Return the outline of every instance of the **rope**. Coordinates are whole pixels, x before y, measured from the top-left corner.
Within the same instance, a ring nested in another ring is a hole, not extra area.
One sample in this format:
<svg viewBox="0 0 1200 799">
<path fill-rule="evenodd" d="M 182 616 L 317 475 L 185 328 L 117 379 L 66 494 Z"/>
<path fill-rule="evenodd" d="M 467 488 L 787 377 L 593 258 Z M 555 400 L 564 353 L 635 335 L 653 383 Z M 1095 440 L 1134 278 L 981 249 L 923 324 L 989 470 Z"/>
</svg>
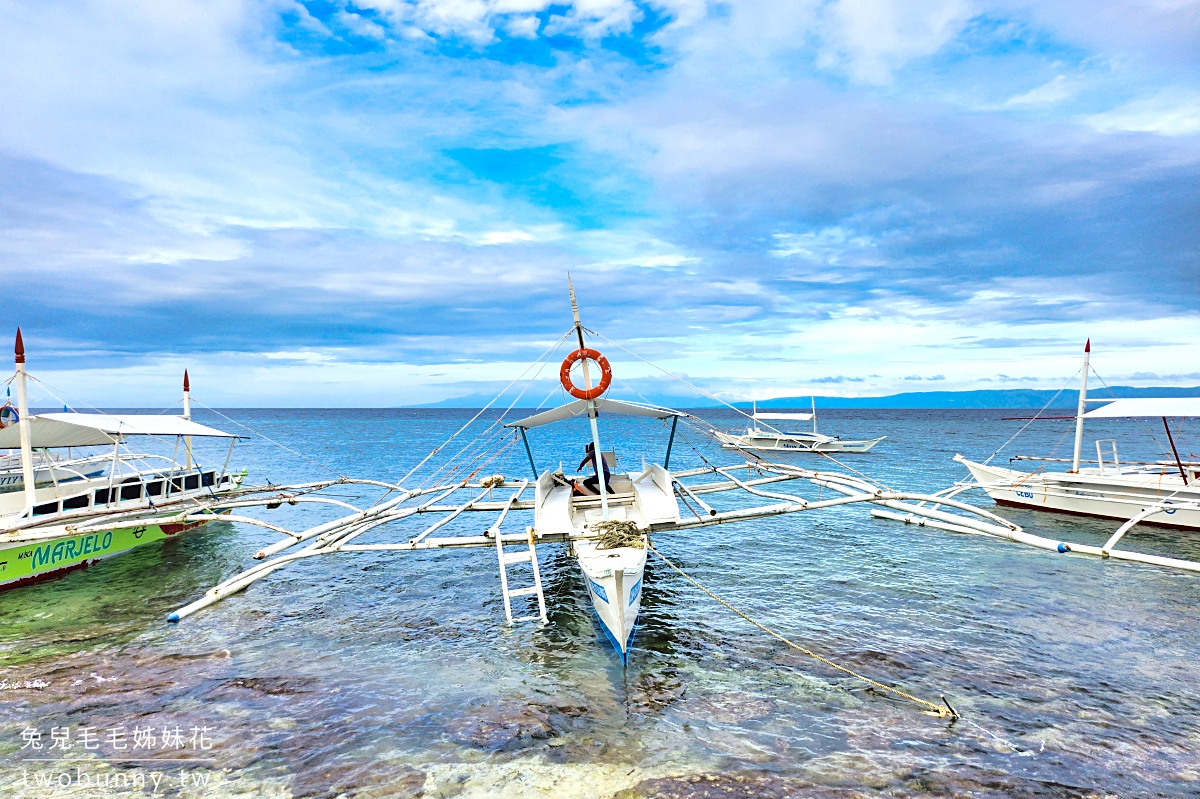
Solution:
<svg viewBox="0 0 1200 799">
<path fill-rule="evenodd" d="M 555 351 L 574 331 L 567 332 L 525 369 L 517 378 L 512 381 L 481 409 L 465 424 L 443 442 L 436 447 L 396 483 L 401 484 L 415 473 L 439 452 L 462 433 L 502 397 L 505 392 L 522 380 L 529 371 L 540 364 L 545 357 Z M 474 441 L 454 456 L 456 458 L 472 446 Z M 474 440 L 478 441 L 482 434 Z M 489 429 L 495 426 L 495 421 Z M 511 410 L 512 404 L 508 408 Z"/>
<path fill-rule="evenodd" d="M 326 464 L 316 460 L 261 433 L 213 408 L 193 399 L 193 403 L 201 408 L 217 415 L 223 419 L 248 431 L 257 437 L 269 442 L 313 465 L 318 467 L 332 474 L 340 479 L 345 479 L 346 476 L 341 474 Z"/>
<path fill-rule="evenodd" d="M 958 719 L 958 714 L 951 709 L 948 704 L 944 706 L 919 698 L 902 690 L 882 683 L 834 662 L 823 656 L 792 641 L 736 608 L 704 586 L 659 552 L 648 540 L 647 547 L 670 568 L 727 609 L 779 641 L 827 666 L 849 675 L 878 689 L 910 701 L 926 708 L 925 712 L 943 718 L 948 717 Z"/>
<path fill-rule="evenodd" d="M 747 418 L 752 419 L 751 415 L 723 400 L 718 397 L 707 392 L 692 383 L 640 356 L 616 342 L 588 328 L 584 328 L 594 336 L 605 341 L 634 358 L 693 389 L 707 398 L 713 400 Z"/>
<path fill-rule="evenodd" d="M 1144 431 L 1154 444 L 1165 457 L 1172 454 L 1170 449 L 1157 439 L 1153 432 L 1138 418 L 1132 416 L 1132 421 Z M 1090 371 L 1107 391 L 1112 399 L 1118 399 L 1113 390 L 1099 374 L 1094 367 L 1090 367 Z"/>
<path fill-rule="evenodd" d="M 628 521 L 610 520 L 592 524 L 590 529 L 600 532 L 596 550 L 605 550 L 624 547 L 643 549 L 646 545 L 646 539 L 645 535 L 634 522 Z"/>
<path fill-rule="evenodd" d="M 1076 372 L 1051 398 L 1050 400 L 1013 435 L 984 461 L 982 465 L 987 465 L 1014 440 L 1022 434 L 1029 426 L 1035 420 L 1048 408 L 1082 371 L 1082 367 L 1076 371 Z"/>
</svg>

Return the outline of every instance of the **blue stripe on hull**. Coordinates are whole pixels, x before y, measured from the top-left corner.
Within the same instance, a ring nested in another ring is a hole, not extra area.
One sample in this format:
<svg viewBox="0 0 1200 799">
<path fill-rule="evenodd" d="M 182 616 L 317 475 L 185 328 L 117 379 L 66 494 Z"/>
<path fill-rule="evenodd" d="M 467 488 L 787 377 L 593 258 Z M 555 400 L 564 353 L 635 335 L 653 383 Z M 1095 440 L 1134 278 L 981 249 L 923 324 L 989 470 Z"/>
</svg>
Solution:
<svg viewBox="0 0 1200 799">
<path fill-rule="evenodd" d="M 636 621 L 627 638 L 625 649 L 623 651 L 616 637 L 605 623 L 602 617 L 593 608 L 593 612 L 605 636 L 620 657 L 623 666 L 627 664 L 628 654 L 636 628 Z"/>
</svg>

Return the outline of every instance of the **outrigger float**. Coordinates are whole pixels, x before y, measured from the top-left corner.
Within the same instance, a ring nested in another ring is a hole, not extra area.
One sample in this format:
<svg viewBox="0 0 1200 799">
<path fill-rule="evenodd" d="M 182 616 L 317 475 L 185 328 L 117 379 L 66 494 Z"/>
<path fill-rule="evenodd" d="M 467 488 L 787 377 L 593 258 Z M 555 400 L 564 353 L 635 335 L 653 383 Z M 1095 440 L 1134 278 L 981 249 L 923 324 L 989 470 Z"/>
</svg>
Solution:
<svg viewBox="0 0 1200 799">
<path fill-rule="evenodd" d="M 6 404 L 0 417 L 10 422 L 0 430 L 0 450 L 20 451 L 0 462 L 0 590 L 63 574 L 148 543 L 195 529 L 216 518 L 206 504 L 237 494 L 245 473 L 230 473 L 228 464 L 236 436 L 190 421 L 190 386 L 186 371 L 184 377 L 183 415 L 115 415 L 88 413 L 29 414 L 24 344 L 18 328 L 15 347 L 17 409 Z M 203 465 L 194 459 L 192 438 L 229 439 L 229 451 L 221 468 Z M 130 438 L 149 438 L 174 442 L 176 456 L 182 447 L 184 459 L 131 451 L 126 445 Z"/>
<path fill-rule="evenodd" d="M 573 327 L 529 369 L 543 363 L 570 338 L 578 345 L 560 365 L 560 381 L 573 400 L 564 405 L 505 424 L 504 413 L 419 485 L 403 485 L 436 454 L 472 426 L 491 403 L 397 483 L 350 480 L 283 489 L 273 495 L 210 503 L 208 510 L 322 500 L 347 507 L 351 513 L 297 532 L 259 520 L 238 518 L 282 533 L 282 539 L 253 553 L 256 563 L 208 590 L 203 596 L 169 614 L 168 620 L 176 623 L 241 591 L 278 570 L 314 557 L 361 554 L 404 554 L 434 550 L 492 548 L 498 563 L 500 587 L 507 623 L 548 620 L 539 567 L 538 546 L 564 543 L 576 560 L 601 628 L 624 664 L 629 656 L 646 584 L 646 562 L 652 539 L 722 524 L 751 522 L 778 516 L 865 503 L 904 513 L 919 513 L 980 531 L 1009 532 L 1007 523 L 987 511 L 951 499 L 941 501 L 941 509 L 920 511 L 914 502 L 935 500 L 932 496 L 894 491 L 855 474 L 807 469 L 790 463 L 773 463 L 743 449 L 741 462 L 671 471 L 671 457 L 681 423 L 716 441 L 716 429 L 686 412 L 606 397 L 614 377 L 610 363 L 600 352 L 588 346 L 572 286 Z M 662 463 L 643 464 L 640 469 L 615 474 L 615 452 L 603 450 L 600 421 L 610 415 L 640 417 L 670 425 Z M 590 435 L 580 473 L 567 474 L 561 468 L 538 471 L 527 433 L 541 427 L 586 418 Z M 364 508 L 321 496 L 325 488 L 350 482 L 369 483 L 385 489 L 383 496 Z M 528 462 L 530 477 L 486 473 L 491 463 L 519 442 Z M 452 523 L 469 514 L 493 514 L 483 534 L 447 534 Z M 815 488 L 815 498 L 779 490 L 798 480 Z M 522 598 L 533 605 L 514 611 L 513 600 Z M 525 573 L 522 579 L 509 572 L 518 567 Z M 392 533 L 369 540 L 368 533 Z"/>
</svg>

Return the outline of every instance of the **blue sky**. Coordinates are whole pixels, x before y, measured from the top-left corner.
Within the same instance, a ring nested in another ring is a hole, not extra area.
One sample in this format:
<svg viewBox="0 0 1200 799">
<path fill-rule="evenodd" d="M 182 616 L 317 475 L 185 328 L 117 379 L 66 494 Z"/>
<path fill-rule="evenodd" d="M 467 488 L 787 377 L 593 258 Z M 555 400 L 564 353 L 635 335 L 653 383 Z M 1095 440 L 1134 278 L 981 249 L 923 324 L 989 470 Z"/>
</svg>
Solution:
<svg viewBox="0 0 1200 799">
<path fill-rule="evenodd" d="M 789 3 L 607 0 L 362 0 L 358 2 L 4 2 L 0 6 L 0 318 L 25 330 L 32 371 L 74 404 L 159 406 L 174 401 L 181 369 L 191 368 L 197 395 L 210 405 L 403 405 L 487 392 L 506 383 L 570 325 L 564 285 L 571 270 L 590 326 L 727 399 L 1014 386 L 1057 387 L 1075 370 L 1083 339 L 1094 339 L 1096 366 L 1111 383 L 1198 384 L 1200 376 L 1200 1 L 1009 2 L 846 0 Z M 614 356 L 618 375 L 647 391 L 652 373 L 638 362 Z"/>
</svg>

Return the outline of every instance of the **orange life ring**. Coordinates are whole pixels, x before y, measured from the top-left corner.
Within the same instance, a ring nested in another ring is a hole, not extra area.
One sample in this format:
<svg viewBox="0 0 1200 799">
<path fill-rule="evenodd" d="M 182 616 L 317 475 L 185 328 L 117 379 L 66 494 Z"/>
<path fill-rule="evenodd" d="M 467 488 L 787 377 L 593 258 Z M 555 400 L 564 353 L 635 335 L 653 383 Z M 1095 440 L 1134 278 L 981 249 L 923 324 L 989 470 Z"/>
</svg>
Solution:
<svg viewBox="0 0 1200 799">
<path fill-rule="evenodd" d="M 600 396 L 609 388 L 612 378 L 612 371 L 609 362 L 599 351 L 588 348 L 581 348 L 570 353 L 564 360 L 560 369 L 560 380 L 564 389 L 574 397 L 584 400 L 591 400 Z M 601 368 L 601 378 L 598 385 L 590 389 L 582 389 L 575 386 L 571 379 L 570 371 L 575 362 L 584 359 L 593 361 Z"/>
</svg>

